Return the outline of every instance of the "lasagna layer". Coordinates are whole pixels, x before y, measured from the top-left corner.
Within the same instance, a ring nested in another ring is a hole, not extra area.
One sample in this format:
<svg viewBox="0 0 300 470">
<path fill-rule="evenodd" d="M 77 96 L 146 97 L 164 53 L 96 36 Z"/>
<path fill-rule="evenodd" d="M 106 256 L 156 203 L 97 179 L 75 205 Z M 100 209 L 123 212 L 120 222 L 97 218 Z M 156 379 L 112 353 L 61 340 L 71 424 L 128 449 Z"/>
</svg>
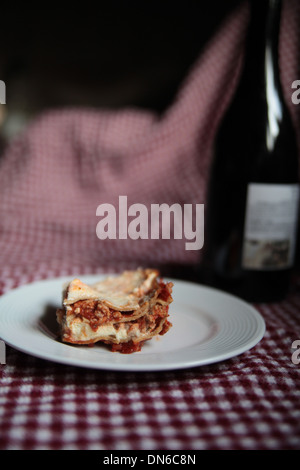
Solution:
<svg viewBox="0 0 300 470">
<path fill-rule="evenodd" d="M 88 286 L 76 279 L 66 286 L 63 296 L 63 308 L 57 311 L 57 320 L 60 326 L 62 341 L 75 344 L 91 344 L 101 341 L 111 346 L 112 351 L 117 351 L 125 353 L 130 353 L 140 350 L 143 343 L 158 334 L 165 334 L 172 326 L 168 319 L 169 305 L 172 301 L 172 283 L 165 283 L 158 279 L 158 271 L 150 270 L 137 270 L 135 271 L 126 271 L 119 276 L 109 278 L 92 286 Z"/>
</svg>

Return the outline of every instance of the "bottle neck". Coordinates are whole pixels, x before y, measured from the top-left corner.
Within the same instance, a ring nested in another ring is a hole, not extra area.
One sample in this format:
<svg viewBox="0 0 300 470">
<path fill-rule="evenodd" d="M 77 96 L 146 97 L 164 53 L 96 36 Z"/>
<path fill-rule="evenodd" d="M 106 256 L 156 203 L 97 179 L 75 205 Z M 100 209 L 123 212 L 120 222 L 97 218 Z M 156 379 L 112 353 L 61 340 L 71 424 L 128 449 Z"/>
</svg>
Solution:
<svg viewBox="0 0 300 470">
<path fill-rule="evenodd" d="M 271 79 L 270 70 L 272 69 L 277 80 L 279 75 L 278 56 L 278 50 L 280 26 L 281 0 L 251 0 L 251 17 L 248 31 L 246 49 L 246 53 L 242 78 L 248 79 L 250 85 L 253 80 L 260 80 L 262 86 L 266 81 Z"/>
<path fill-rule="evenodd" d="M 251 19 L 248 32 L 244 67 L 240 82 L 240 86 L 241 96 L 246 96 L 247 102 L 240 101 L 245 110 L 248 105 L 255 106 L 257 115 L 265 116 L 266 127 L 265 128 L 265 142 L 266 150 L 270 152 L 274 150 L 283 117 L 284 109 L 283 97 L 280 83 L 279 72 L 278 53 L 281 7 L 281 0 L 253 0 L 251 3 Z"/>
</svg>

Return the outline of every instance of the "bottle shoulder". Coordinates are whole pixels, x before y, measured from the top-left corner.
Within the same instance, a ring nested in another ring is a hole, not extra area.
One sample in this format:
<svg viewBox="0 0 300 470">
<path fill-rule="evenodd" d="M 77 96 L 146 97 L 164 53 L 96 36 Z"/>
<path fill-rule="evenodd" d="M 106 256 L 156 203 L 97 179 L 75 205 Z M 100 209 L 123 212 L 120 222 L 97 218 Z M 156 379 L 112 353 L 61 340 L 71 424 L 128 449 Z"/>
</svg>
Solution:
<svg viewBox="0 0 300 470">
<path fill-rule="evenodd" d="M 224 122 L 219 131 L 216 137 L 213 151 L 212 174 L 219 179 L 226 179 L 229 181 L 242 180 L 246 182 L 250 180 L 269 182 L 298 182 L 299 174 L 299 153 L 295 134 L 291 123 L 284 119 L 282 122 L 277 123 L 278 127 L 275 135 L 270 127 L 270 123 L 262 119 L 246 119 L 243 121 L 242 116 L 239 123 L 235 126 L 233 120 Z"/>
</svg>

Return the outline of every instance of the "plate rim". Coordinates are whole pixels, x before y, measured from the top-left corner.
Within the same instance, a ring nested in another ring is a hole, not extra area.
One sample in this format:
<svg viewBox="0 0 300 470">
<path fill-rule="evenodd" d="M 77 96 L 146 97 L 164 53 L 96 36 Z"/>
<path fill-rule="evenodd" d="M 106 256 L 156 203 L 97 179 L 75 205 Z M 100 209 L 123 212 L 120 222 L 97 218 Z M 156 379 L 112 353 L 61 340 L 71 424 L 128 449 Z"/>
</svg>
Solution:
<svg viewBox="0 0 300 470">
<path fill-rule="evenodd" d="M 21 352 L 50 362 L 82 368 L 102 371 L 127 372 L 155 372 L 176 370 L 180 370 L 219 363 L 238 356 L 250 350 L 262 340 L 266 331 L 266 324 L 264 319 L 260 312 L 252 305 L 241 298 L 229 293 L 210 286 L 188 280 L 164 276 L 164 280 L 176 283 L 186 287 L 192 287 L 218 295 L 228 299 L 233 302 L 241 304 L 255 320 L 257 324 L 255 334 L 243 345 L 234 348 L 226 353 L 219 353 L 211 357 L 190 359 L 179 364 L 161 363 L 147 365 L 142 363 L 141 364 L 119 363 L 109 363 L 109 361 L 98 363 L 93 363 L 85 360 L 76 362 L 76 358 L 68 357 L 61 357 L 50 353 L 50 357 L 46 354 L 35 351 L 30 348 L 20 346 L 4 337 L 0 330 L 0 338 L 9 346 Z M 93 280 L 106 277 L 110 275 L 117 275 L 118 273 L 111 271 L 106 272 L 74 275 L 66 275 L 35 280 L 31 282 L 25 283 L 8 290 L 0 296 L 0 309 L 2 301 L 18 292 L 50 283 L 61 283 L 68 282 L 76 277 L 79 277 L 87 282 L 93 282 Z M 64 347 L 69 345 L 61 343 Z M 1 324 L 1 312 L 0 314 L 0 326 Z M 163 353 L 168 355 L 168 352 Z M 126 355 L 127 357 L 132 355 Z"/>
</svg>

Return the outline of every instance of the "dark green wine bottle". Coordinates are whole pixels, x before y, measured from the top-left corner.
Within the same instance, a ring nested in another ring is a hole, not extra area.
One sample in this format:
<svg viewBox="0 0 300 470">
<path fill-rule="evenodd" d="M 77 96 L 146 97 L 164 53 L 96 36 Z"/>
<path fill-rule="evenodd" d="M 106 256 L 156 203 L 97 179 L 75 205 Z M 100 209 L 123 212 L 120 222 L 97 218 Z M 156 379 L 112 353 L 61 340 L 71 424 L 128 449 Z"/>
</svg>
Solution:
<svg viewBox="0 0 300 470">
<path fill-rule="evenodd" d="M 251 5 L 251 16 L 247 38 L 244 63 L 237 89 L 217 132 L 215 144 L 206 204 L 205 237 L 202 268 L 204 282 L 232 293 L 252 302 L 268 302 L 282 300 L 287 293 L 294 260 L 297 226 L 299 193 L 298 178 L 298 149 L 294 130 L 288 109 L 284 100 L 280 80 L 278 60 L 278 47 L 280 26 L 281 4 L 279 0 L 253 1 Z"/>
</svg>

